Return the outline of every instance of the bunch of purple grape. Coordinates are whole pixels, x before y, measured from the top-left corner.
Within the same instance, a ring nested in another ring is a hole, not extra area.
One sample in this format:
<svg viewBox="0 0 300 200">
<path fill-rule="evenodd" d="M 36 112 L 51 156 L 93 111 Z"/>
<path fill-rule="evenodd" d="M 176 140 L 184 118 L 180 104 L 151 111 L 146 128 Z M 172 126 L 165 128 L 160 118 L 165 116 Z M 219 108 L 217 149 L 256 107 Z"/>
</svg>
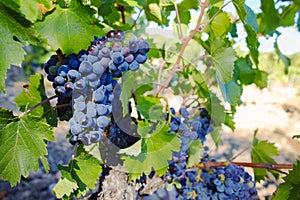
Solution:
<svg viewBox="0 0 300 200">
<path fill-rule="evenodd" d="M 47 74 L 47 79 L 51 82 L 56 94 L 58 97 L 57 106 L 61 105 L 65 105 L 57 109 L 58 113 L 58 117 L 62 120 L 68 120 L 72 115 L 72 109 L 71 104 L 74 87 L 74 81 L 78 78 L 79 74 L 78 72 L 79 66 L 81 62 L 87 54 L 87 52 L 82 50 L 77 54 L 71 54 L 67 56 L 60 62 L 57 55 L 52 55 L 48 61 L 44 64 L 44 70 Z"/>
<path fill-rule="evenodd" d="M 192 140 L 198 139 L 199 138 L 201 140 L 202 144 L 205 142 L 207 134 L 213 131 L 212 121 L 207 110 L 205 108 L 201 108 L 199 116 L 194 117 L 192 121 L 189 120 L 189 115 L 190 115 L 187 109 L 185 108 L 180 108 L 179 113 L 181 114 L 176 116 L 175 111 L 172 107 L 170 110 L 172 115 L 171 118 L 170 124 L 170 128 L 169 132 L 173 133 L 177 133 Z"/>
<path fill-rule="evenodd" d="M 71 144 L 83 143 L 84 145 L 88 145 L 99 142 L 102 138 L 105 132 L 109 134 L 110 130 L 115 133 L 117 129 L 113 128 L 109 128 L 112 124 L 111 118 L 112 110 L 112 102 L 114 98 L 113 90 L 117 84 L 116 78 L 121 77 L 123 72 L 130 70 L 134 71 L 138 69 L 140 64 L 146 62 L 149 49 L 149 44 L 141 38 L 131 38 L 128 43 L 128 47 L 124 45 L 125 41 L 125 33 L 120 30 L 116 31 L 110 31 L 104 36 L 99 38 L 95 36 L 94 40 L 88 50 L 88 55 L 84 58 L 79 67 L 78 76 L 74 83 L 73 104 L 73 116 L 69 121 L 72 135 L 70 139 Z"/>
</svg>

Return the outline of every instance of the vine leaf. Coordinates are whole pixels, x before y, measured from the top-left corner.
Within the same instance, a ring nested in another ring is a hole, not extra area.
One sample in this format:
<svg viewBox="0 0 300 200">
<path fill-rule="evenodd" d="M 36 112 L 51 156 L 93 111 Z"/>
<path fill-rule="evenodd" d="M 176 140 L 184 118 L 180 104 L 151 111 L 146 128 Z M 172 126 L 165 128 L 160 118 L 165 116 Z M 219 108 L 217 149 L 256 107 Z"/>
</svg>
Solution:
<svg viewBox="0 0 300 200">
<path fill-rule="evenodd" d="M 210 24 L 209 26 L 211 31 L 213 32 L 215 37 L 217 38 L 221 38 L 225 37 L 228 32 L 230 31 L 231 25 L 230 19 L 227 14 L 228 13 L 222 12 L 218 14 Z"/>
<path fill-rule="evenodd" d="M 216 39 L 212 41 L 211 42 L 211 54 L 214 65 L 215 64 L 217 75 L 221 81 L 222 83 L 226 83 L 232 80 L 233 71 L 234 67 L 234 62 L 236 59 L 235 53 L 232 47 L 224 47 L 224 43 L 225 42 L 220 39 Z"/>
<path fill-rule="evenodd" d="M 16 185 L 20 181 L 21 175 L 27 177 L 31 170 L 36 171 L 39 166 L 38 160 L 43 158 L 48 154 L 45 141 L 51 141 L 55 140 L 53 133 L 47 124 L 43 122 L 38 118 L 36 118 L 26 115 L 22 117 L 15 117 L 9 112 L 2 109 L 0 113 L 1 118 L 5 116 L 8 117 L 5 122 L 0 124 L 1 128 L 0 133 L 0 175 L 4 180 L 8 180 L 12 186 Z M 4 123 L 8 123 L 5 125 Z"/>
<path fill-rule="evenodd" d="M 6 5 L 15 11 L 21 13 L 27 20 L 32 21 L 41 20 L 43 16 L 43 14 L 52 10 L 54 6 L 51 0 L 5 0 L 5 5 Z M 4 0 L 0 0 L 2 1 Z"/>
<path fill-rule="evenodd" d="M 238 58 L 235 62 L 234 67 L 234 74 L 235 80 L 239 80 L 241 84 L 246 85 L 252 84 L 254 81 L 255 76 L 255 72 L 253 68 L 252 67 L 252 63 L 248 55 L 244 58 Z"/>
<path fill-rule="evenodd" d="M 25 27 L 20 23 L 16 20 L 16 16 L 13 16 L 9 13 L 7 8 L 0 3 L 0 28 L 1 26 L 0 35 L 0 41 L 1 45 L 0 56 L 0 91 L 4 92 L 5 84 L 6 73 L 12 63 L 12 65 L 20 66 L 24 58 L 25 52 L 23 48 L 24 44 L 18 41 L 14 38 L 17 37 L 20 41 L 24 42 L 29 42 L 32 44 L 38 44 L 38 40 L 36 37 L 36 31 L 29 27 Z"/>
<path fill-rule="evenodd" d="M 202 145 L 200 139 L 196 139 L 198 140 L 194 140 L 189 144 L 188 153 L 189 151 L 189 156 L 187 164 L 187 168 L 192 167 L 198 164 L 203 156 L 203 152 Z"/>
<path fill-rule="evenodd" d="M 242 89 L 241 85 L 234 81 L 226 82 L 228 83 L 224 84 L 220 81 L 218 77 L 217 76 L 217 81 L 221 90 L 224 100 L 234 106 L 240 104 L 241 102 L 240 98 L 242 93 Z"/>
<path fill-rule="evenodd" d="M 142 142 L 133 145 L 141 145 L 141 152 L 137 156 L 133 156 L 123 155 L 122 158 L 124 161 L 124 165 L 127 169 L 129 173 L 129 179 L 135 179 L 140 177 L 144 171 L 147 176 L 154 168 L 158 175 L 162 175 L 166 172 L 168 168 L 168 164 L 167 160 L 172 160 L 172 151 L 180 151 L 180 139 L 174 134 L 168 133 L 169 128 L 167 124 L 158 124 L 154 133 L 146 135 L 149 137 L 142 138 Z M 145 131 L 145 128 L 141 129 Z M 144 133 L 141 134 L 144 135 Z"/>
<path fill-rule="evenodd" d="M 91 41 L 95 35 L 100 35 L 104 32 L 94 24 L 98 22 L 93 17 L 96 11 L 90 8 L 91 7 L 81 5 L 81 3 L 76 0 L 71 2 L 70 7 L 64 9 L 58 6 L 56 8 L 54 12 L 50 15 L 46 16 L 45 20 L 41 22 L 37 22 L 35 25 L 36 29 L 41 36 L 46 39 L 51 47 L 55 50 L 59 48 L 63 51 L 64 54 L 68 54 L 80 51 L 81 49 L 85 49 L 89 46 Z M 79 17 L 84 16 L 86 17 Z"/>
<path fill-rule="evenodd" d="M 246 0 L 234 0 L 232 1 L 234 5 L 241 20 L 244 21 L 246 18 L 245 2 L 245 1 Z"/>
<path fill-rule="evenodd" d="M 70 197 L 76 194 L 80 194 L 84 195 L 89 189 L 95 189 L 95 186 L 99 177 L 99 175 L 102 171 L 101 162 L 85 151 L 81 145 L 77 151 L 77 157 L 71 160 L 68 166 L 63 166 L 59 165 L 58 167 L 61 172 L 62 176 L 61 178 L 53 190 L 56 194 L 58 198 L 64 198 L 64 196 Z"/>
<path fill-rule="evenodd" d="M 300 161 L 298 160 L 296 164 L 293 165 L 293 170 L 290 170 L 288 174 L 288 175 L 283 178 L 285 182 L 279 185 L 279 187 L 273 199 L 273 200 L 290 199 L 300 199 Z"/>
<path fill-rule="evenodd" d="M 268 163 L 272 164 L 276 163 L 272 156 L 278 156 L 279 154 L 277 149 L 274 144 L 267 141 L 259 141 L 256 137 L 256 133 L 254 134 L 253 145 L 251 155 L 252 162 L 257 163 Z M 258 182 L 261 180 L 262 180 L 268 176 L 267 171 L 267 169 L 259 168 L 254 168 L 254 173 L 255 181 Z M 278 178 L 279 177 L 279 173 L 275 171 L 270 171 L 274 176 L 274 177 Z"/>
</svg>

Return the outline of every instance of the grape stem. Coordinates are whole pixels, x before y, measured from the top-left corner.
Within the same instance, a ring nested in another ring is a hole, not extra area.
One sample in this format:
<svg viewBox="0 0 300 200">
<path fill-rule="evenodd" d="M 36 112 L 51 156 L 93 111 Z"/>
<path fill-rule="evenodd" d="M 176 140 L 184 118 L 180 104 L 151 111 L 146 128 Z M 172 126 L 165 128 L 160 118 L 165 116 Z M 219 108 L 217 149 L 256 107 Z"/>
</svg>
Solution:
<svg viewBox="0 0 300 200">
<path fill-rule="evenodd" d="M 184 52 L 189 42 L 194 36 L 198 31 L 200 28 L 202 19 L 204 15 L 205 10 L 209 3 L 209 0 L 206 0 L 205 2 L 201 4 L 201 9 L 197 22 L 195 29 L 193 29 L 187 37 L 183 39 L 183 43 L 181 47 L 180 51 L 175 64 L 174 64 L 169 76 L 168 77 L 165 81 L 164 83 L 159 89 L 156 95 L 157 96 L 159 96 L 167 87 L 169 83 L 177 71 L 178 71 L 180 62 L 182 58 Z"/>
<path fill-rule="evenodd" d="M 19 116 L 21 117 L 29 113 L 35 109 L 36 108 L 48 102 L 53 99 L 58 97 L 59 96 L 55 95 L 50 97 L 46 99 L 45 99 L 37 104 L 33 106 L 28 109 L 23 113 Z"/>
<path fill-rule="evenodd" d="M 63 65 L 64 61 L 64 56 L 60 48 L 58 50 L 57 48 L 56 54 L 57 52 L 58 59 L 60 64 Z"/>
<path fill-rule="evenodd" d="M 174 1 L 171 2 L 175 5 L 174 6 L 176 13 L 176 15 L 178 23 L 179 30 L 180 36 L 181 41 L 183 38 L 183 34 L 180 18 L 178 8 L 177 3 Z"/>
<path fill-rule="evenodd" d="M 203 32 L 214 19 L 222 10 L 224 7 L 228 5 L 231 1 L 228 2 L 221 7 L 205 25 L 201 27 L 201 22 L 203 18 L 205 11 L 209 3 L 209 0 L 205 0 L 205 2 L 203 3 L 201 3 L 201 9 L 197 22 L 196 27 L 192 30 L 188 36 L 183 39 L 183 41 L 179 54 L 175 63 L 170 73 L 170 74 L 163 84 L 159 89 L 156 95 L 156 97 L 157 97 L 164 92 L 163 91 L 167 88 L 169 83 L 172 79 L 176 72 L 181 71 L 185 68 L 184 67 L 182 68 L 179 67 L 181 59 L 182 59 L 184 51 L 187 46 L 189 42 L 194 36 L 197 32 Z"/>
<path fill-rule="evenodd" d="M 234 164 L 239 166 L 257 168 L 264 168 L 268 170 L 274 170 L 278 171 L 280 169 L 292 169 L 293 167 L 293 165 L 291 164 L 281 164 L 263 163 L 257 163 L 239 162 L 201 162 L 195 167 L 200 168 L 206 168 L 219 167 L 223 167 L 228 165 L 229 164 Z"/>
</svg>

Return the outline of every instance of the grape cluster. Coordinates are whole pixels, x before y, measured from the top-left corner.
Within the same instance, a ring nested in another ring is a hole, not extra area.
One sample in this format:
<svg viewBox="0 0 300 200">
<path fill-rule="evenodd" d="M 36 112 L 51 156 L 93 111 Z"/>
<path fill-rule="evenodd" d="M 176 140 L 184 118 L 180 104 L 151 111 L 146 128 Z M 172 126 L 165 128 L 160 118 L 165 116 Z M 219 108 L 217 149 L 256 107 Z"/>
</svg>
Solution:
<svg viewBox="0 0 300 200">
<path fill-rule="evenodd" d="M 180 116 L 175 116 L 175 111 L 172 107 L 170 110 L 172 115 L 171 118 L 170 124 L 170 128 L 169 132 L 174 133 L 179 133 L 183 136 L 188 138 L 194 140 L 199 138 L 201 141 L 203 145 L 204 141 L 205 143 L 206 135 L 214 130 L 211 124 L 211 117 L 210 117 L 208 112 L 205 108 L 201 108 L 200 111 L 200 115 L 195 117 L 191 122 L 189 119 L 189 113 L 187 109 L 183 107 L 179 109 Z"/>
<path fill-rule="evenodd" d="M 51 82 L 53 87 L 55 90 L 56 95 L 58 95 L 57 106 L 61 105 L 63 106 L 58 108 L 58 117 L 62 120 L 68 120 L 72 114 L 72 110 L 71 106 L 72 96 L 74 88 L 74 84 L 75 80 L 79 77 L 78 69 L 81 62 L 88 53 L 85 51 L 81 51 L 77 54 L 71 54 L 65 57 L 61 63 L 57 55 L 52 55 L 48 61 L 44 64 L 44 70 L 47 74 L 47 79 Z"/>
<path fill-rule="evenodd" d="M 189 113 L 186 108 L 181 108 L 179 111 L 180 115 L 176 115 L 175 111 L 172 107 L 170 110 L 171 115 L 169 132 L 175 133 L 179 133 L 181 142 L 180 152 L 173 152 L 172 156 L 172 160 L 169 161 L 169 170 L 163 177 L 173 183 L 181 184 L 177 189 L 177 195 L 176 199 L 202 199 L 212 200 L 251 199 L 255 199 L 257 196 L 257 192 L 255 188 L 255 183 L 252 178 L 243 168 L 231 164 L 225 167 L 219 167 L 208 169 L 187 169 L 188 153 L 188 146 L 190 140 L 200 139 L 203 145 L 206 135 L 213 130 L 211 124 L 211 119 L 208 112 L 205 108 L 200 108 L 200 114 L 191 121 L 189 119 Z M 207 162 L 208 161 L 208 153 L 200 162 Z"/>
<path fill-rule="evenodd" d="M 112 111 L 112 102 L 114 98 L 113 90 L 116 86 L 118 82 L 114 79 L 121 77 L 123 72 L 130 70 L 134 71 L 138 69 L 140 64 L 143 64 L 147 59 L 147 53 L 149 50 L 149 44 L 141 38 L 131 38 L 127 46 L 124 45 L 125 41 L 125 33 L 120 30 L 116 31 L 109 31 L 104 37 L 94 37 L 94 40 L 88 50 L 88 54 L 81 63 L 78 70 L 78 76 L 74 82 L 73 105 L 73 116 L 69 121 L 72 135 L 69 140 L 73 144 L 82 143 L 85 145 L 98 142 L 102 139 L 104 133 L 111 135 L 114 140 L 123 135 L 122 132 L 112 121 L 111 115 Z"/>
</svg>

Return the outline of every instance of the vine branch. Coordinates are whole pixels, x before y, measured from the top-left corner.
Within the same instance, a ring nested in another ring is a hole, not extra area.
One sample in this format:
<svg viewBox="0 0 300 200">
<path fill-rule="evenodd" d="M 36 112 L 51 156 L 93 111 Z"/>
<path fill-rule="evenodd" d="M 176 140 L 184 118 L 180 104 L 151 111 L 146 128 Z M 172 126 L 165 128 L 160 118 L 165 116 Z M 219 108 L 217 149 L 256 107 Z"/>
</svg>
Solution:
<svg viewBox="0 0 300 200">
<path fill-rule="evenodd" d="M 48 102 L 53 99 L 58 97 L 59 96 L 55 95 L 50 97 L 46 99 L 45 99 L 37 104 L 33 106 L 28 109 L 23 113 L 19 116 L 21 117 L 31 112 L 36 108 Z"/>
<path fill-rule="evenodd" d="M 189 42 L 194 36 L 198 31 L 201 25 L 201 22 L 205 12 L 205 10 L 209 3 L 209 0 L 206 0 L 201 6 L 201 10 L 198 18 L 196 26 L 190 33 L 187 37 L 183 39 L 183 43 L 181 47 L 180 51 L 175 64 L 174 64 L 169 76 L 168 77 L 165 81 L 163 85 L 159 89 L 156 95 L 157 96 L 163 92 L 168 85 L 172 78 L 175 74 L 178 71 L 180 62 L 182 58 L 184 52 Z"/>
</svg>

